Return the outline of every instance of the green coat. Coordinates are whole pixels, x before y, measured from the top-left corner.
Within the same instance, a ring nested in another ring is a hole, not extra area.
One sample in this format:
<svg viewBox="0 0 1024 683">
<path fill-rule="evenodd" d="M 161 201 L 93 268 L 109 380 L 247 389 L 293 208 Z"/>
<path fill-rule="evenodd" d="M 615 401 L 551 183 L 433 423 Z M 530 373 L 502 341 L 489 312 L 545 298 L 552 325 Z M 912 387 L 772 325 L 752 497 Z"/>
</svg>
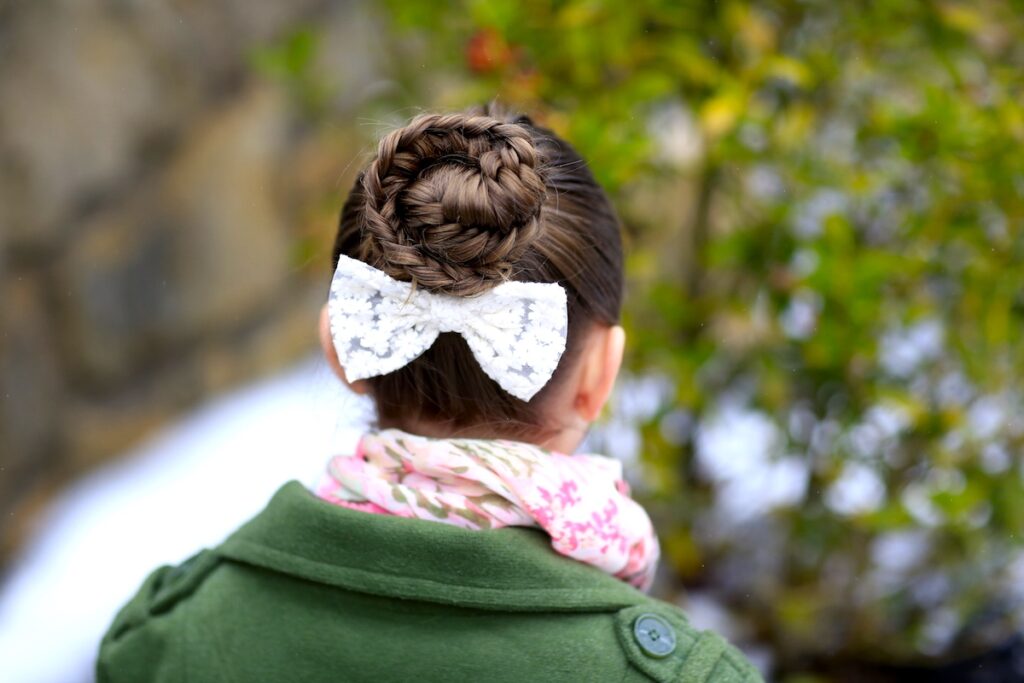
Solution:
<svg viewBox="0 0 1024 683">
<path fill-rule="evenodd" d="M 703 681 L 718 683 L 750 683 L 761 680 L 754 668 L 716 634 L 695 631 L 679 609 L 650 598 L 597 569 L 555 554 L 542 531 L 519 528 L 480 532 L 432 522 L 362 513 L 320 501 L 295 481 L 281 488 L 263 511 L 215 549 L 203 551 L 179 567 L 158 568 L 116 618 L 102 642 L 97 665 L 98 683 L 206 681 L 258 682 L 299 681 Z"/>
</svg>

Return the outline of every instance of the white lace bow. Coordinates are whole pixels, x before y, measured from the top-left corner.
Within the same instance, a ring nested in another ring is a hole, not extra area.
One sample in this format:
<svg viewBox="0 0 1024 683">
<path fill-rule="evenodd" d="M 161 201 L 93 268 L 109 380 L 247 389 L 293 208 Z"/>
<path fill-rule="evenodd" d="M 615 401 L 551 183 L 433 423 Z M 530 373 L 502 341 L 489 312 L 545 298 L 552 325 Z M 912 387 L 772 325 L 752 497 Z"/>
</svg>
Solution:
<svg viewBox="0 0 1024 683">
<path fill-rule="evenodd" d="M 559 284 L 549 283 L 505 282 L 479 295 L 466 297 L 429 292 L 397 280 L 363 262 L 342 255 L 339 259 L 330 290 L 329 311 L 332 338 L 341 363 L 350 381 L 386 374 L 403 367 L 430 348 L 441 332 L 456 332 L 463 336 L 482 369 L 506 391 L 527 402 L 549 381 L 565 348 L 567 329 L 567 307 L 565 291 Z"/>
</svg>

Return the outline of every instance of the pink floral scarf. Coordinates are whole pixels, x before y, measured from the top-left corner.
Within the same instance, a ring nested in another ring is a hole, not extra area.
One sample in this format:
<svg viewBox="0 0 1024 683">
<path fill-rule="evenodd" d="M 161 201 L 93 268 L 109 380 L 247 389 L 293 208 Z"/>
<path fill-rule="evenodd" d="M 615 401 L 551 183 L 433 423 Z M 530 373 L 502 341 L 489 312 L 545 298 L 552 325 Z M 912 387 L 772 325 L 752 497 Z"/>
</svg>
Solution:
<svg viewBox="0 0 1024 683">
<path fill-rule="evenodd" d="M 650 519 L 642 507 L 631 499 L 618 460 L 596 455 L 568 455 L 548 451 L 529 444 L 502 440 L 431 439 L 393 430 L 364 434 L 354 455 L 334 457 L 316 491 L 318 497 L 340 505 L 369 512 L 435 521 L 475 530 L 493 529 L 507 526 L 539 527 L 550 535 L 553 548 L 561 554 L 592 565 L 643 590 L 650 588 L 660 551 Z"/>
</svg>

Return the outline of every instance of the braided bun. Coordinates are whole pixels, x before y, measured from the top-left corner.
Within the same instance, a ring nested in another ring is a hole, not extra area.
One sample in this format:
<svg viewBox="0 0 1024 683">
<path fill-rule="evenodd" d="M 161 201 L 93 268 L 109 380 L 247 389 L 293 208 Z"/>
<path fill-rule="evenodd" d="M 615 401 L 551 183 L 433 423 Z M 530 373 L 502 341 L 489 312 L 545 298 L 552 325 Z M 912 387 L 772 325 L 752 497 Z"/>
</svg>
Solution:
<svg viewBox="0 0 1024 683">
<path fill-rule="evenodd" d="M 546 195 L 546 183 L 539 170 L 538 153 L 525 126 L 475 114 L 420 115 L 406 126 L 387 135 L 380 142 L 377 156 L 361 176 L 362 203 L 362 237 L 360 249 L 362 259 L 397 279 L 414 282 L 428 290 L 466 296 L 480 293 L 509 278 L 519 259 L 541 232 L 540 214 Z"/>
</svg>

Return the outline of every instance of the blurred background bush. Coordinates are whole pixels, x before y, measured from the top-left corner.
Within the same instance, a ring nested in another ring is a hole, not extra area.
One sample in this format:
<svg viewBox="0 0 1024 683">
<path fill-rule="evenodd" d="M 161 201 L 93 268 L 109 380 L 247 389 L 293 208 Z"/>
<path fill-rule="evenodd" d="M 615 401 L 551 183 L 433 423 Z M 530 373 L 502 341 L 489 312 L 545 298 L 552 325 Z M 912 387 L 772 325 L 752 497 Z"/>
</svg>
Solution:
<svg viewBox="0 0 1024 683">
<path fill-rule="evenodd" d="M 834 2 L 485 0 L 439 3 L 176 1 L 0 3 L 0 523 L 7 555 L 26 537 L 34 511 L 62 485 L 200 400 L 237 383 L 282 367 L 313 349 L 312 323 L 329 275 L 329 245 L 343 196 L 380 133 L 423 110 L 451 109 L 496 99 L 562 134 L 578 147 L 621 210 L 628 241 L 630 372 L 595 445 L 634 463 L 635 488 L 656 516 L 665 552 L 661 595 L 714 616 L 730 637 L 767 652 L 780 681 L 839 680 L 866 665 L 918 666 L 988 652 L 1015 636 L 1024 618 L 1024 400 L 1016 379 L 1024 367 L 1024 98 L 1024 5 L 1009 0 Z"/>
</svg>

